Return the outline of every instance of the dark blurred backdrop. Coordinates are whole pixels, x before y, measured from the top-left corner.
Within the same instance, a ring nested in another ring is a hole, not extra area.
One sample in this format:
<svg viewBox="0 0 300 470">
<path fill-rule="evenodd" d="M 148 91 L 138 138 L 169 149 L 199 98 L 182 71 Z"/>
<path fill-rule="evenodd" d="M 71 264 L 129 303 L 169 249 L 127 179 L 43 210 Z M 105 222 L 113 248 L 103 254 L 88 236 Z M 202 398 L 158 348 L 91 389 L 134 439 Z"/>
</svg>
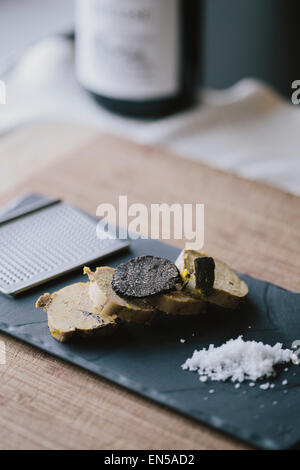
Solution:
<svg viewBox="0 0 300 470">
<path fill-rule="evenodd" d="M 291 82 L 296 79 L 300 79 L 300 37 L 299 33 L 300 5 L 300 0 L 204 0 L 205 7 L 204 36 L 203 80 L 205 86 L 220 88 L 228 87 L 243 77 L 254 77 L 259 78 L 274 86 L 280 93 L 290 98 L 291 94 Z"/>
</svg>

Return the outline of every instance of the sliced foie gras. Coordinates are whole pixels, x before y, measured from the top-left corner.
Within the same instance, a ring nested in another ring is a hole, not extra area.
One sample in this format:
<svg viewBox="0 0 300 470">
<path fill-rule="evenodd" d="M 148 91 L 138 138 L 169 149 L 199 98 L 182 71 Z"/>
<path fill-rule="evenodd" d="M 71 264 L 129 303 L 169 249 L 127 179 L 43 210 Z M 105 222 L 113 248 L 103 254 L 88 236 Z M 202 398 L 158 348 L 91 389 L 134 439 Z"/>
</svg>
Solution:
<svg viewBox="0 0 300 470">
<path fill-rule="evenodd" d="M 182 279 L 185 285 L 185 290 L 189 292 L 194 297 L 225 308 L 236 308 L 248 293 L 248 288 L 246 284 L 229 266 L 217 259 L 213 258 L 215 266 L 214 271 L 214 276 L 213 289 L 207 292 L 199 287 L 197 276 L 196 278 L 195 261 L 199 258 L 208 258 L 207 254 L 200 251 L 188 249 L 184 249 L 180 254 L 175 263 L 180 271 Z M 202 263 L 196 264 L 196 268 L 200 269 Z"/>
<path fill-rule="evenodd" d="M 85 267 L 83 272 L 88 275 L 90 282 L 89 292 L 91 301 L 94 306 L 101 309 L 104 314 L 110 316 L 115 316 L 129 322 L 146 323 L 150 322 L 154 316 L 157 310 L 144 299 L 126 299 L 116 294 L 112 287 L 112 282 L 114 271 L 114 269 L 109 267 L 102 267 L 96 268 L 96 272 L 92 272 L 89 268 Z"/>
<path fill-rule="evenodd" d="M 171 292 L 164 294 L 149 297 L 148 301 L 159 310 L 165 313 L 173 315 L 196 315 L 205 312 L 206 307 L 206 303 L 202 299 L 198 298 L 194 298 L 188 293 L 184 291 L 180 290 L 175 290 Z"/>
<path fill-rule="evenodd" d="M 77 283 L 68 286 L 51 295 L 47 293 L 40 297 L 36 303 L 36 308 L 42 307 L 47 312 L 48 320 L 48 326 L 51 333 L 54 338 L 61 342 L 65 342 L 75 335 L 84 336 L 90 335 L 98 333 L 104 335 L 112 333 L 117 324 L 114 318 L 103 315 L 100 309 L 95 309 L 89 297 L 89 282 L 85 283 Z"/>
</svg>

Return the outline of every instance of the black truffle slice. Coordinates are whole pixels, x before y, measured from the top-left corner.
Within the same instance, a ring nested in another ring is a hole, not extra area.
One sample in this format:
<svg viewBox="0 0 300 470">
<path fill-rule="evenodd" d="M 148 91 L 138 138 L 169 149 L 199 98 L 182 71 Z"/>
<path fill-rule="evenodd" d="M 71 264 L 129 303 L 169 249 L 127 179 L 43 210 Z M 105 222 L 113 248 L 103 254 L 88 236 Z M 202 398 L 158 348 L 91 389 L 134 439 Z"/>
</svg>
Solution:
<svg viewBox="0 0 300 470">
<path fill-rule="evenodd" d="M 166 259 L 152 256 L 141 256 L 130 260 L 121 264 L 115 269 L 112 282 L 112 288 L 118 295 L 130 298 L 140 298 L 168 292 L 175 289 L 177 284 L 182 283 L 180 274 L 174 263 Z"/>
<path fill-rule="evenodd" d="M 199 257 L 194 260 L 195 273 L 196 281 L 196 289 L 200 289 L 205 296 L 211 295 L 214 291 L 213 287 L 215 279 L 215 263 L 213 257 Z"/>
</svg>

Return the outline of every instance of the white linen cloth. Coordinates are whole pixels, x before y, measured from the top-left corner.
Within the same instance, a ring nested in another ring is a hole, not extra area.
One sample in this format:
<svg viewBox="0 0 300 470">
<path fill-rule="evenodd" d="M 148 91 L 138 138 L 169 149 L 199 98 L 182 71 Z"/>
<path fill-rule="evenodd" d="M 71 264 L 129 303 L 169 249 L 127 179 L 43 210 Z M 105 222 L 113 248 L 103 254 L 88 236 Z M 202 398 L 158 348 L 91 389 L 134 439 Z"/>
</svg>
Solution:
<svg viewBox="0 0 300 470">
<path fill-rule="evenodd" d="M 272 90 L 258 81 L 247 79 L 241 81 L 229 89 L 220 91 L 207 90 L 203 94 L 201 103 L 189 111 L 155 121 L 146 121 L 123 118 L 102 109 L 77 82 L 74 72 L 74 54 L 72 42 L 62 37 L 44 39 L 29 49 L 14 69 L 4 78 L 7 88 L 7 104 L 0 106 L 0 134 L 24 123 L 37 120 L 63 120 L 95 125 L 100 129 L 129 138 L 141 143 L 159 145 L 179 155 L 201 161 L 216 167 L 229 170 L 249 178 L 263 181 L 300 195 L 300 107 L 287 102 Z"/>
</svg>

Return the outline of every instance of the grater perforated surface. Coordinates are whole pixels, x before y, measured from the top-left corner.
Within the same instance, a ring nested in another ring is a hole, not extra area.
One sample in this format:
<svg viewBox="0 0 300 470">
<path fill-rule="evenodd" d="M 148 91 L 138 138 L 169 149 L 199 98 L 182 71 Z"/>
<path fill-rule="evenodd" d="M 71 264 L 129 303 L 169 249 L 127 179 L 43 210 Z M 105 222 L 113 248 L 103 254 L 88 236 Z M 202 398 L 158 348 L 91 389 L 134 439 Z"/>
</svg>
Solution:
<svg viewBox="0 0 300 470">
<path fill-rule="evenodd" d="M 5 293 L 14 294 L 25 290 L 33 286 L 88 263 L 92 262 L 101 257 L 124 248 L 127 244 L 119 240 L 108 239 L 104 240 L 97 238 L 96 231 L 96 222 L 84 214 L 65 203 L 62 202 L 0 225 L 0 290 Z"/>
</svg>

